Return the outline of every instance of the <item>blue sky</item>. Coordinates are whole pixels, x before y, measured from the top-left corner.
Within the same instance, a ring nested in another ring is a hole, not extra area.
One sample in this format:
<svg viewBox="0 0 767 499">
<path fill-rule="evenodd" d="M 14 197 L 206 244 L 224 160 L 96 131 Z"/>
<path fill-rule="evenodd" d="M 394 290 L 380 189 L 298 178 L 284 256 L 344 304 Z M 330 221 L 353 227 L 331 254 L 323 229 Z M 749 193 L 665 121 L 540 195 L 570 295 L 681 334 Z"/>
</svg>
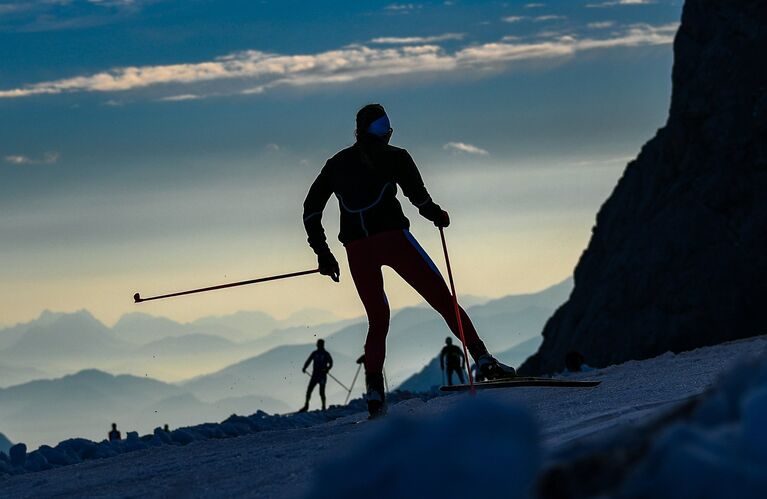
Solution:
<svg viewBox="0 0 767 499">
<path fill-rule="evenodd" d="M 6 263 L 0 269 L 0 322 L 11 323 L 36 316 L 44 307 L 63 311 L 86 307 L 108 322 L 134 309 L 129 297 L 137 290 L 145 294 L 314 266 L 299 219 L 303 195 L 326 158 L 352 142 L 354 112 L 368 101 L 386 105 L 396 132 L 392 143 L 409 149 L 419 165 L 434 198 L 450 211 L 455 223 L 450 230 L 460 287 L 465 293 L 492 296 L 537 289 L 567 277 L 585 246 L 596 211 L 615 184 L 625 164 L 664 121 L 670 94 L 671 43 L 680 16 L 681 1 L 613 0 L 526 2 L 377 2 L 40 0 L 0 2 L 0 251 Z M 363 313 L 348 279 L 336 288 L 317 278 L 158 304 L 141 309 L 181 319 L 247 308 L 283 315 L 303 307 L 324 307 L 346 316 Z M 414 233 L 437 258 L 439 248 L 433 229 L 410 210 Z M 392 278 L 388 290 L 398 306 L 414 303 L 418 299 Z M 328 233 L 335 233 L 335 206 L 328 206 Z"/>
</svg>

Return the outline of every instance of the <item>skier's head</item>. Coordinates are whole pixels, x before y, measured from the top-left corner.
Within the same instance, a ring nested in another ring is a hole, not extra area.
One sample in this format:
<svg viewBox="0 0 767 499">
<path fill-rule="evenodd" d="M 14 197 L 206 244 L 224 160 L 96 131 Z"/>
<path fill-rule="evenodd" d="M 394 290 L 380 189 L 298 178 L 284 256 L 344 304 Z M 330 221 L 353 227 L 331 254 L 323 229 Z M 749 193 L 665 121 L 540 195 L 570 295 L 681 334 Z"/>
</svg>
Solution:
<svg viewBox="0 0 767 499">
<path fill-rule="evenodd" d="M 316 345 L 318 349 L 324 349 L 324 345 L 325 343 L 323 339 L 318 339 Z"/>
<path fill-rule="evenodd" d="M 117 427 L 116 423 L 112 423 L 111 427 L 113 428 L 111 429 L 116 431 Z"/>
<path fill-rule="evenodd" d="M 451 337 L 447 337 L 445 340 L 446 345 L 452 345 L 452 339 Z"/>
<path fill-rule="evenodd" d="M 368 104 L 360 109 L 357 113 L 356 118 L 356 127 L 355 134 L 358 140 L 373 139 L 382 141 L 386 143 L 390 140 L 393 131 L 390 125 L 389 119 L 383 106 L 379 104 Z"/>
</svg>

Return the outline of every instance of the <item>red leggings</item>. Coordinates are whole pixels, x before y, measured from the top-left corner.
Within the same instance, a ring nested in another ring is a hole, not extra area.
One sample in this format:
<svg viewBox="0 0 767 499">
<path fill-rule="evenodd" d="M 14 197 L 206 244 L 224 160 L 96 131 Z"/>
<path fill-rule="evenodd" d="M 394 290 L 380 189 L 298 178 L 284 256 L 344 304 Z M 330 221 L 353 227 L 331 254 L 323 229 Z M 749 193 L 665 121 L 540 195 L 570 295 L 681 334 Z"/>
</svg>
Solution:
<svg viewBox="0 0 767 499">
<path fill-rule="evenodd" d="M 458 327 L 451 295 L 445 282 L 436 266 L 408 230 L 395 230 L 381 233 L 348 243 L 346 247 L 351 274 L 368 316 L 369 328 L 365 346 L 365 368 L 367 374 L 382 373 L 385 356 L 386 338 L 389 328 L 390 310 L 384 288 L 383 277 L 381 268 L 385 265 L 391 267 L 409 284 L 443 317 L 453 333 L 458 337 Z M 475 359 L 487 351 L 466 312 L 461 307 L 460 312 L 467 347 Z"/>
</svg>

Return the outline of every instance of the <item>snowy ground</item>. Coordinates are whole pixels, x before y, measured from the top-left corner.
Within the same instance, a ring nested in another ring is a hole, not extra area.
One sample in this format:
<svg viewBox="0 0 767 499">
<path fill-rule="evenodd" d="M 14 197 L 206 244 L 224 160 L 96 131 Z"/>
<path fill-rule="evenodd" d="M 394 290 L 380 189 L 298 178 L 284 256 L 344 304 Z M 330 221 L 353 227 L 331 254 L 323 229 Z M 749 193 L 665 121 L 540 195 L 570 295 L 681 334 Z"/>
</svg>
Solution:
<svg viewBox="0 0 767 499">
<path fill-rule="evenodd" d="M 369 497 L 404 497 L 395 482 L 407 484 L 421 477 L 420 486 L 411 489 L 413 498 L 422 487 L 434 487 L 441 497 L 454 497 L 466 490 L 478 491 L 478 485 L 459 475 L 464 468 L 487 475 L 479 480 L 490 488 L 506 485 L 503 497 L 525 497 L 525 488 L 519 485 L 532 480 L 541 463 L 549 462 L 571 446 L 611 432 L 630 430 L 702 393 L 723 372 L 746 359 L 767 355 L 767 337 L 763 336 L 676 355 L 668 354 L 645 361 L 628 363 L 574 376 L 578 378 L 602 380 L 600 387 L 587 389 L 521 388 L 482 391 L 473 401 L 467 394 L 450 395 L 423 402 L 415 398 L 393 406 L 385 420 L 355 424 L 364 415 L 352 416 L 309 428 L 268 431 L 236 438 L 195 442 L 183 447 L 165 446 L 41 472 L 0 479 L 3 497 L 79 496 L 98 497 L 223 497 L 239 496 L 273 498 L 312 497 L 355 497 L 354 486 L 369 487 Z M 506 462 L 478 467 L 480 454 L 505 456 L 504 451 L 511 456 Z M 453 487 L 443 488 L 444 474 L 454 479 Z M 475 425 L 468 433 L 463 425 Z M 479 449 L 466 442 L 478 442 Z"/>
</svg>

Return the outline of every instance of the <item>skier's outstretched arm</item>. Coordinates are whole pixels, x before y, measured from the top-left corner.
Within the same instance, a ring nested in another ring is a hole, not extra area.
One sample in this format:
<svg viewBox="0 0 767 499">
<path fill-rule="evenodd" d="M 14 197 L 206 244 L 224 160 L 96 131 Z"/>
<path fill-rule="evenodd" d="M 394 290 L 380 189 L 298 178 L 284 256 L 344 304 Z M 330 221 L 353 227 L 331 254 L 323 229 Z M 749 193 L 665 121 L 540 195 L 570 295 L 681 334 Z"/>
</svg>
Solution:
<svg viewBox="0 0 767 499">
<path fill-rule="evenodd" d="M 321 222 L 323 211 L 333 191 L 330 181 L 330 176 L 326 165 L 315 180 L 310 188 L 303 205 L 303 222 L 308 238 L 308 243 L 317 256 L 319 269 L 321 274 L 330 276 L 334 281 L 338 282 L 340 275 L 340 268 L 328 245 L 324 229 Z"/>
<path fill-rule="evenodd" d="M 438 227 L 447 227 L 449 224 L 449 216 L 441 207 L 434 202 L 428 192 L 418 169 L 409 153 L 403 150 L 397 164 L 395 181 L 400 185 L 405 196 L 409 199 L 412 204 L 418 208 L 420 214 L 432 222 Z"/>
</svg>

